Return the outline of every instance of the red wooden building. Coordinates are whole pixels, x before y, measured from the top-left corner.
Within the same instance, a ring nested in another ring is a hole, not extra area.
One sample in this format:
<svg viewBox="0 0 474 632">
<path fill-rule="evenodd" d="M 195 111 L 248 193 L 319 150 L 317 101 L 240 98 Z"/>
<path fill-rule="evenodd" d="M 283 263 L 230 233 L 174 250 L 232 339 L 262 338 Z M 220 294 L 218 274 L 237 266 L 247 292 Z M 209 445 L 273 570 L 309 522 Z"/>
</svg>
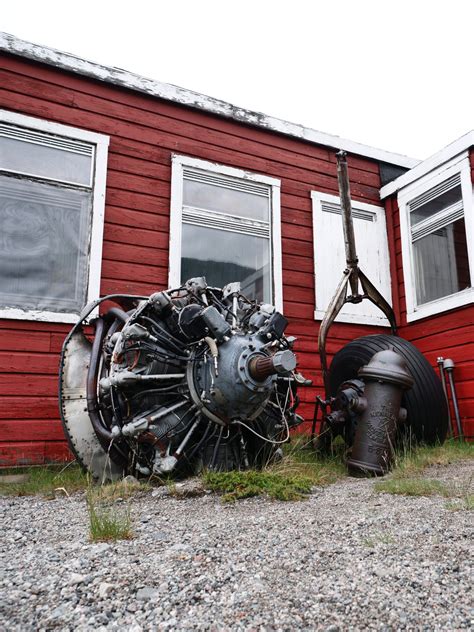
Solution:
<svg viewBox="0 0 474 632">
<path fill-rule="evenodd" d="M 250 294 L 277 305 L 290 320 L 290 333 L 296 336 L 300 370 L 314 381 L 314 387 L 303 391 L 302 415 L 311 419 L 315 393 L 323 391 L 316 342 L 320 321 L 345 264 L 334 151 L 344 148 L 348 153 L 356 235 L 361 266 L 394 307 L 401 335 L 414 343 L 434 366 L 438 355 L 454 358 L 460 409 L 466 435 L 474 434 L 474 209 L 473 204 L 474 136 L 471 132 L 432 157 L 421 162 L 236 107 L 211 98 L 0 34 L 0 464 L 44 463 L 69 456 L 59 417 L 57 398 L 57 368 L 62 341 L 84 304 L 91 298 L 114 292 L 146 294 L 178 284 L 182 278 L 204 273 L 213 285 L 241 279 Z M 330 356 L 350 339 L 385 328 L 388 323 L 367 301 L 344 310 L 333 327 L 328 347 Z"/>
</svg>

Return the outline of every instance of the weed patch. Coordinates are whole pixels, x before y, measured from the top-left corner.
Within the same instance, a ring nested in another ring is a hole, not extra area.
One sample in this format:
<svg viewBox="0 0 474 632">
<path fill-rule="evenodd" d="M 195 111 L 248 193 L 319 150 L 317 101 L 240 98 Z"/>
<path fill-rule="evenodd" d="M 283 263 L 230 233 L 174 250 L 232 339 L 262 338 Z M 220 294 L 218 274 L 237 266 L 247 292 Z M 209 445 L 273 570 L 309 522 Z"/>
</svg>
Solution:
<svg viewBox="0 0 474 632">
<path fill-rule="evenodd" d="M 374 548 L 378 545 L 383 545 L 387 546 L 391 545 L 396 544 L 396 540 L 388 534 L 374 534 L 373 536 L 369 537 L 363 539 L 363 545 L 370 548 Z"/>
<path fill-rule="evenodd" d="M 203 474 L 204 485 L 211 490 L 222 493 L 224 502 L 234 501 L 243 498 L 261 495 L 265 495 L 273 499 L 290 501 L 306 499 L 312 487 L 318 485 L 326 485 L 334 482 L 345 475 L 345 467 L 340 457 L 321 458 L 317 456 L 310 446 L 310 441 L 306 435 L 296 435 L 290 444 L 284 444 L 282 461 L 269 463 L 267 467 L 260 471 L 207 472 Z"/>
<path fill-rule="evenodd" d="M 431 496 L 435 495 L 459 499 L 454 503 L 450 503 L 448 508 L 469 508 L 472 503 L 472 496 L 468 492 L 470 481 L 465 486 L 445 483 L 441 481 L 421 477 L 422 472 L 427 468 L 433 466 L 444 466 L 474 458 L 474 447 L 470 444 L 453 440 L 447 440 L 443 445 L 433 446 L 421 446 L 410 448 L 405 447 L 398 452 L 395 461 L 395 466 L 389 478 L 374 483 L 374 489 L 380 492 L 410 496 Z"/>
<path fill-rule="evenodd" d="M 110 499 L 103 499 L 97 491 L 90 488 L 87 494 L 87 507 L 89 515 L 89 528 L 90 540 L 94 542 L 104 542 L 125 539 L 132 539 L 133 535 L 130 510 L 129 506 L 123 507 L 117 507 L 110 503 Z"/>
<path fill-rule="evenodd" d="M 142 492 L 146 492 L 152 489 L 152 486 L 148 483 L 136 481 L 131 482 L 126 478 L 118 481 L 94 487 L 95 495 L 102 502 L 113 502 L 121 499 L 125 500 L 133 497 Z"/>
<path fill-rule="evenodd" d="M 313 485 L 328 485 L 347 475 L 346 467 L 343 460 L 343 452 L 328 456 L 324 456 L 318 455 L 313 449 L 308 435 L 296 435 L 289 444 L 285 444 L 283 451 L 284 456 L 280 462 L 270 465 L 268 469 L 284 475 L 294 475 L 305 476 L 311 479 Z M 340 446 L 342 451 L 344 446 Z"/>
<path fill-rule="evenodd" d="M 442 465 L 442 466 L 474 458 L 474 444 L 452 440 L 448 440 L 443 445 L 429 446 L 419 446 L 417 447 L 405 446 L 396 454 L 393 476 L 400 478 L 404 477 L 409 478 L 420 473 L 429 466 Z"/>
<path fill-rule="evenodd" d="M 41 494 L 53 498 L 58 494 L 69 495 L 74 492 L 86 489 L 88 485 L 88 481 L 87 476 L 77 464 L 73 462 L 65 466 L 61 465 L 39 466 L 23 468 L 13 468 L 1 471 L 0 484 L 0 495 L 26 496 Z M 7 481 L 9 477 L 15 477 L 18 482 L 2 482 L 2 477 Z"/>
<path fill-rule="evenodd" d="M 377 482 L 373 485 L 376 491 L 407 496 L 423 496 L 440 495 L 446 497 L 451 497 L 451 491 L 449 487 L 440 481 L 421 478 L 397 478 L 395 477 L 387 480 Z"/>
<path fill-rule="evenodd" d="M 460 498 L 450 502 L 446 503 L 445 508 L 451 511 L 474 511 L 474 494 L 466 494 Z"/>
<path fill-rule="evenodd" d="M 222 501 L 227 502 L 232 502 L 239 499 L 262 495 L 266 495 L 273 499 L 289 501 L 303 499 L 310 492 L 312 485 L 311 479 L 307 476 L 285 475 L 270 471 L 262 471 L 248 470 L 246 471 L 216 472 L 206 472 L 203 476 L 204 482 L 207 487 L 223 494 Z"/>
</svg>

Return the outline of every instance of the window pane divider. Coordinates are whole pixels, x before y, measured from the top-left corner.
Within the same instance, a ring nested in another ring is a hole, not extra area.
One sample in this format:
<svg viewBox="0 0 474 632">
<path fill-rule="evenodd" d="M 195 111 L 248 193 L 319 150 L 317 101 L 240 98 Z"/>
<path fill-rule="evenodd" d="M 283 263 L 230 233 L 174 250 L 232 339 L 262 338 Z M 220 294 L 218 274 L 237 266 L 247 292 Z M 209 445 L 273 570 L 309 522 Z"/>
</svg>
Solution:
<svg viewBox="0 0 474 632">
<path fill-rule="evenodd" d="M 72 181 L 62 180 L 56 177 L 52 178 L 43 175 L 39 176 L 33 173 L 20 171 L 12 169 L 5 169 L 0 166 L 0 175 L 4 175 L 13 177 L 19 179 L 25 178 L 35 182 L 43 182 L 52 185 L 56 185 L 60 188 L 68 188 L 76 190 L 90 191 L 93 187 L 92 176 L 90 182 L 86 184 Z"/>
<path fill-rule="evenodd" d="M 246 218 L 239 216 L 234 216 L 224 213 L 191 207 L 187 206 L 183 206 L 182 219 L 184 223 L 196 225 L 197 226 L 208 227 L 251 235 L 270 238 L 270 223 L 265 221 Z"/>
<path fill-rule="evenodd" d="M 463 217 L 464 213 L 462 200 L 458 202 L 419 222 L 412 226 L 411 230 L 412 234 L 412 241 L 414 242 L 430 234 L 436 230 L 438 230 Z"/>
</svg>

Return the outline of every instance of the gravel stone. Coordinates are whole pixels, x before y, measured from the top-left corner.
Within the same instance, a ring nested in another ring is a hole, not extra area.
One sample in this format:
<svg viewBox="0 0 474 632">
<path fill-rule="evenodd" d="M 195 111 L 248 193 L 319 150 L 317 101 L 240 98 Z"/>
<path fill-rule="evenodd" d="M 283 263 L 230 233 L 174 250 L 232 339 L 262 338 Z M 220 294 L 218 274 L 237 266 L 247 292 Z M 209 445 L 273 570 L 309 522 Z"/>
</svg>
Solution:
<svg viewBox="0 0 474 632">
<path fill-rule="evenodd" d="M 107 597 L 112 593 L 114 588 L 113 584 L 111 584 L 106 582 L 102 582 L 99 584 L 99 588 L 98 593 L 100 598 L 104 599 Z"/>
<path fill-rule="evenodd" d="M 87 508 L 84 493 L 48 500 L 37 497 L 0 497 L 0 631 L 27 632 L 56 630 L 84 632 L 186 630 L 218 631 L 231 630 L 273 631 L 314 630 L 332 632 L 376 630 L 391 632 L 402 630 L 474 630 L 472 606 L 473 512 L 451 510 L 443 497 L 405 497 L 376 493 L 373 480 L 346 479 L 326 488 L 317 488 L 307 501 L 283 503 L 257 498 L 224 505 L 218 496 L 206 493 L 200 497 L 142 494 L 129 502 L 136 537 L 132 540 L 93 544 L 89 541 Z M 474 462 L 434 468 L 423 476 L 445 481 L 467 491 L 468 482 L 474 479 Z"/>
<path fill-rule="evenodd" d="M 138 590 L 137 593 L 136 598 L 141 601 L 154 600 L 159 597 L 159 590 L 151 586 L 147 586 Z"/>
</svg>

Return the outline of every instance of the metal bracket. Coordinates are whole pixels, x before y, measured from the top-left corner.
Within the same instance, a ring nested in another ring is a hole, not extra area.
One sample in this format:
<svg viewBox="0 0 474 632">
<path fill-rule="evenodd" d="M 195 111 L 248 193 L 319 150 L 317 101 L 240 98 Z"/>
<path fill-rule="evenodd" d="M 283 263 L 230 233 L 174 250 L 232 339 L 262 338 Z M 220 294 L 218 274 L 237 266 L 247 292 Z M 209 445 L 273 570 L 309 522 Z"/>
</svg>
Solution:
<svg viewBox="0 0 474 632">
<path fill-rule="evenodd" d="M 343 150 L 336 153 L 338 182 L 341 202 L 346 258 L 346 268 L 329 305 L 320 327 L 318 338 L 318 346 L 325 391 L 327 400 L 330 396 L 329 374 L 327 364 L 326 343 L 330 327 L 342 308 L 347 303 L 358 303 L 365 299 L 369 300 L 383 312 L 389 321 L 393 335 L 397 335 L 397 328 L 395 314 L 390 305 L 359 267 L 353 226 L 349 181 L 346 154 Z M 363 292 L 359 293 L 359 283 Z M 351 292 L 348 296 L 349 285 Z"/>
</svg>

